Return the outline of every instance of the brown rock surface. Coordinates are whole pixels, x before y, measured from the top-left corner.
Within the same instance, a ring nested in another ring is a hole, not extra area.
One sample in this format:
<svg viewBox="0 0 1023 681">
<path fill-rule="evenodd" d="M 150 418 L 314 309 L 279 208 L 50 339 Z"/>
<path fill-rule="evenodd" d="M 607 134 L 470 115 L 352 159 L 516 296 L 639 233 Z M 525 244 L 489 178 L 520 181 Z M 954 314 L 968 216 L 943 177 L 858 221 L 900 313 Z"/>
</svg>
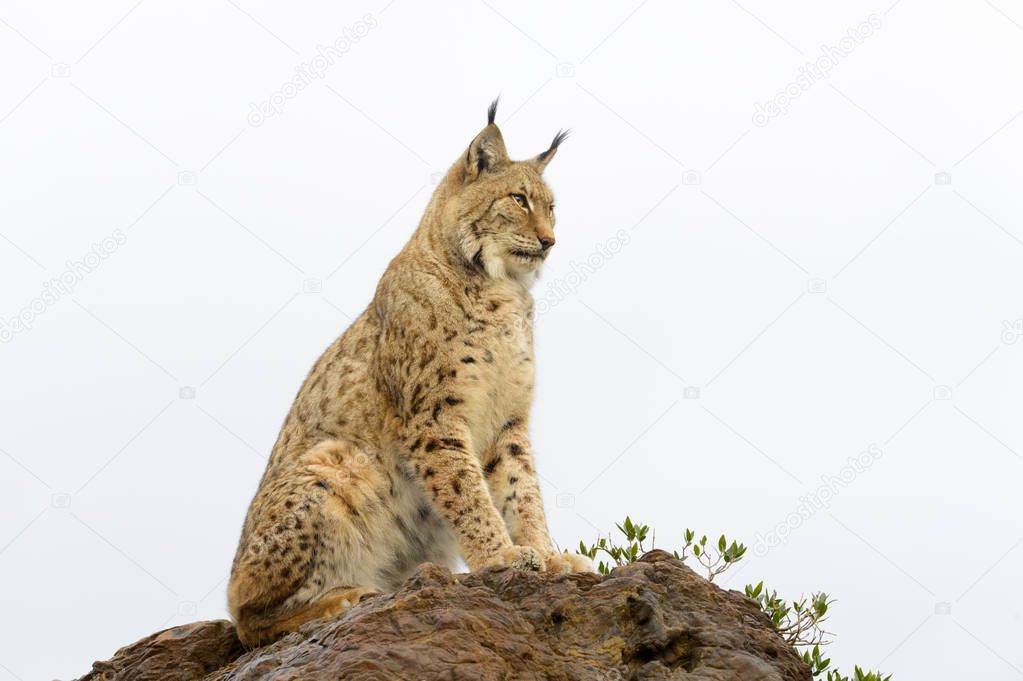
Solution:
<svg viewBox="0 0 1023 681">
<path fill-rule="evenodd" d="M 96 663 L 82 681 L 148 680 L 273 681 L 335 679 L 373 681 L 444 679 L 454 681 L 524 680 L 565 681 L 617 681 L 648 679 L 774 681 L 810 681 L 809 671 L 754 603 L 739 593 L 720 590 L 662 551 L 652 551 L 636 563 L 615 569 L 610 576 L 576 575 L 552 578 L 536 573 L 497 568 L 459 576 L 437 566 L 426 565 L 395 594 L 368 599 L 338 619 L 317 621 L 269 646 L 245 652 L 227 621 L 200 622 L 165 630 L 119 650 L 110 661 Z"/>
<path fill-rule="evenodd" d="M 241 656 L 245 651 L 235 633 L 233 624 L 225 620 L 218 620 L 193 623 L 161 631 L 122 648 L 109 661 L 93 663 L 93 670 L 80 681 L 153 681 L 169 679 L 201 679 Z"/>
</svg>

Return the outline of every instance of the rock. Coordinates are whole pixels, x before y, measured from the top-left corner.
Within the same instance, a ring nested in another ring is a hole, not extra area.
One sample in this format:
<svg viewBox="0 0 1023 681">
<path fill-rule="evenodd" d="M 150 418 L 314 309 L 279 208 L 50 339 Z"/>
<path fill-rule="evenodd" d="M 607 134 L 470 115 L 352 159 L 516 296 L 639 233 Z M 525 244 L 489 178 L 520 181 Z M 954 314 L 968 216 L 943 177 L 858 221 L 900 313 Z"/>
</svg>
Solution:
<svg viewBox="0 0 1023 681">
<path fill-rule="evenodd" d="M 316 621 L 270 645 L 245 652 L 228 621 L 201 622 L 165 630 L 119 650 L 110 661 L 96 663 L 82 681 L 172 679 L 180 681 L 279 681 L 333 679 L 375 681 L 444 679 L 451 681 L 531 680 L 544 681 L 610 681 L 672 679 L 691 681 L 811 681 L 811 672 L 779 635 L 757 605 L 740 593 L 718 588 L 663 551 L 654 551 L 604 577 L 591 574 L 555 577 L 508 569 L 487 569 L 476 573 L 454 575 L 442 567 L 426 564 L 397 593 L 369 598 L 337 619 Z"/>
<path fill-rule="evenodd" d="M 112 659 L 104 662 L 95 662 L 90 673 L 82 677 L 80 681 L 153 681 L 171 679 L 201 679 L 241 656 L 246 651 L 235 634 L 233 623 L 223 620 L 217 620 L 194 623 L 160 631 L 117 651 Z"/>
</svg>

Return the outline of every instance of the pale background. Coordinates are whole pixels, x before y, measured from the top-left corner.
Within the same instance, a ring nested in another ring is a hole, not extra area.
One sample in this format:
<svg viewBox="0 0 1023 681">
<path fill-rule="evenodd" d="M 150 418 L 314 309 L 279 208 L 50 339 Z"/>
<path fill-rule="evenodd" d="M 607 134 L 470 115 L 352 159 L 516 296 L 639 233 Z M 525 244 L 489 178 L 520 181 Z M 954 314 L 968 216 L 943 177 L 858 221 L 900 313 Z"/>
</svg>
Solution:
<svg viewBox="0 0 1023 681">
<path fill-rule="evenodd" d="M 318 354 L 368 302 L 381 271 L 413 230 L 438 172 L 446 168 L 484 123 L 489 99 L 502 94 L 498 117 L 513 157 L 533 156 L 562 125 L 575 131 L 546 173 L 559 203 L 558 242 L 535 294 L 545 300 L 537 329 L 539 375 L 533 433 L 553 534 L 565 547 L 608 531 L 626 512 L 657 527 L 658 544 L 674 546 L 685 526 L 746 541 L 751 553 L 722 583 L 736 588 L 762 577 L 786 596 L 821 587 L 835 595 L 833 661 L 878 666 L 902 679 L 1023 677 L 1020 484 L 1023 479 L 1023 209 L 1019 202 L 1023 130 L 1023 6 L 1017 1 L 723 2 L 534 3 L 467 0 L 428 7 L 408 0 L 284 5 L 263 0 L 77 3 L 20 1 L 0 3 L 0 213 L 0 489 L 0 680 L 76 677 L 115 649 L 164 626 L 225 616 L 225 579 L 244 512 L 290 400 Z M 271 98 L 301 65 L 369 14 L 375 26 L 277 115 L 251 126 L 249 104 Z M 872 14 L 881 25 L 765 126 L 753 124 L 754 111 Z M 124 236 L 73 288 L 30 309 L 46 282 L 117 234 Z M 826 507 L 791 519 L 786 542 L 769 548 L 762 540 L 822 487 L 833 496 Z M 881 456 L 856 473 L 846 461 L 874 445 Z M 9 330 L 19 313 L 32 329 Z"/>
</svg>

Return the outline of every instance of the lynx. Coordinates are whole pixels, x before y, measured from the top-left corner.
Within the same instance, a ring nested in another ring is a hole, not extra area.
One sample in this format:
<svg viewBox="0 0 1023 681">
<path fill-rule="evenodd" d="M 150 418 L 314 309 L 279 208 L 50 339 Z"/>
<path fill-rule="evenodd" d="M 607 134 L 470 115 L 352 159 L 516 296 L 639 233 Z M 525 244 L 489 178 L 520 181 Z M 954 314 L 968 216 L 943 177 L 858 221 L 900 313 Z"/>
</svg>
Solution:
<svg viewBox="0 0 1023 681">
<path fill-rule="evenodd" d="M 472 570 L 494 565 L 559 573 L 593 570 L 587 557 L 555 551 L 548 531 L 528 434 L 534 378 L 532 283 L 555 242 L 553 196 L 541 176 L 566 136 L 560 131 L 546 150 L 528 161 L 510 161 L 495 118 L 497 101 L 488 109 L 488 123 L 440 181 L 413 236 L 387 268 L 367 309 L 318 359 L 298 393 L 284 423 L 246 517 L 230 577 L 227 600 L 241 640 L 248 646 L 264 645 L 310 620 L 340 614 L 369 595 L 395 590 L 423 561 L 454 566 L 460 556 Z"/>
</svg>

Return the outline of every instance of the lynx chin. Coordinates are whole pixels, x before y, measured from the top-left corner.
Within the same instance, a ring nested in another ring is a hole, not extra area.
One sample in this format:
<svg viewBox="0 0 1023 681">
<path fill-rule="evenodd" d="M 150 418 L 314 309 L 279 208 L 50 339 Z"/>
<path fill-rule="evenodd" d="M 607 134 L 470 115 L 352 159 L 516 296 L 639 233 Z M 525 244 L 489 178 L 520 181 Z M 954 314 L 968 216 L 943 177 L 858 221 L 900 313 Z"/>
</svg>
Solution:
<svg viewBox="0 0 1023 681">
<path fill-rule="evenodd" d="M 424 561 L 453 566 L 460 556 L 474 570 L 491 565 L 560 573 L 593 570 L 587 557 L 555 551 L 548 531 L 528 435 L 534 378 L 533 300 L 528 290 L 555 241 L 553 196 L 541 176 L 566 135 L 559 132 L 545 151 L 526 161 L 510 161 L 495 119 L 497 101 L 488 109 L 488 123 L 453 164 L 436 189 L 413 236 L 387 268 L 366 311 L 319 358 L 300 389 L 284 423 L 246 517 L 229 579 L 228 604 L 242 641 L 250 647 L 265 644 L 311 620 L 344 612 L 368 595 L 394 590 Z"/>
</svg>

